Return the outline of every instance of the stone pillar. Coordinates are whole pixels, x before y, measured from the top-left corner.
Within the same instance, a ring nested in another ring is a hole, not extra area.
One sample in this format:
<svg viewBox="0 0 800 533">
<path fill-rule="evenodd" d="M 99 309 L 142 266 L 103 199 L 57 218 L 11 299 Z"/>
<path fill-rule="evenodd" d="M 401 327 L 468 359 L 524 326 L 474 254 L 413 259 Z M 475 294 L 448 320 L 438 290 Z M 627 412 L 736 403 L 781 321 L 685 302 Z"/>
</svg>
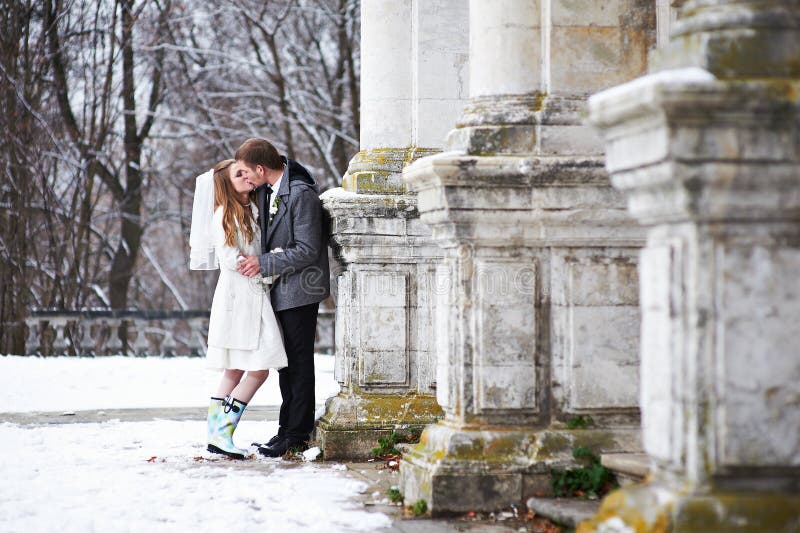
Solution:
<svg viewBox="0 0 800 533">
<path fill-rule="evenodd" d="M 669 43 L 671 31 L 676 21 L 678 9 L 684 4 L 686 0 L 656 0 L 657 10 L 657 43 L 659 48 L 667 46 Z"/>
<path fill-rule="evenodd" d="M 416 195 L 408 192 L 400 177 L 403 167 L 415 159 L 440 151 L 448 128 L 436 119 L 456 120 L 466 92 L 467 42 L 467 7 L 461 0 L 372 0 L 362 3 L 361 151 L 352 159 L 341 188 L 323 194 L 323 204 L 332 217 L 332 246 L 344 270 L 340 275 L 336 300 L 336 375 L 342 391 L 328 402 L 317 433 L 326 458 L 367 459 L 381 436 L 411 428 L 419 429 L 443 416 L 436 402 L 433 352 L 432 299 L 435 267 L 443 253 L 432 241 L 429 230 L 418 218 Z"/>
<path fill-rule="evenodd" d="M 641 267 L 642 344 L 642 401 L 644 444 L 655 471 L 649 482 L 608 495 L 595 519 L 582 525 L 579 531 L 797 531 L 800 527 L 800 356 L 797 337 L 800 332 L 800 130 L 800 2 L 782 2 L 704 0 L 685 3 L 673 28 L 671 41 L 659 61 L 663 70 L 592 97 L 590 120 L 602 130 L 606 141 L 607 164 L 614 186 L 626 193 L 630 213 L 649 229 Z"/>
<path fill-rule="evenodd" d="M 470 4 L 470 101 L 448 140 L 453 151 L 420 159 L 404 170 L 404 178 L 418 194 L 419 211 L 446 255 L 438 269 L 436 314 L 437 396 L 446 418 L 425 430 L 420 444 L 404 456 L 401 466 L 402 489 L 407 503 L 424 499 L 434 514 L 505 508 L 549 487 L 549 467 L 570 461 L 573 447 L 588 446 L 596 452 L 638 450 L 638 332 L 637 257 L 645 235 L 625 214 L 624 198 L 611 188 L 603 168 L 601 139 L 580 120 L 588 93 L 633 77 L 645 70 L 647 50 L 655 44 L 655 6 L 652 1 L 472 0 Z M 567 423 L 580 415 L 594 419 L 592 429 L 567 430 Z"/>
</svg>

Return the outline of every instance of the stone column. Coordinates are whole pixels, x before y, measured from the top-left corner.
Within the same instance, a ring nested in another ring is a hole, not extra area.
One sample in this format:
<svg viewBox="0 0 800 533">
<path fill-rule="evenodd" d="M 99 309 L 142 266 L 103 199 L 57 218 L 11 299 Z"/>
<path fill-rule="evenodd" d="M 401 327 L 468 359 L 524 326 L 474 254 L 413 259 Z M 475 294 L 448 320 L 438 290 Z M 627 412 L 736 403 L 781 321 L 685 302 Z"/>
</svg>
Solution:
<svg viewBox="0 0 800 533">
<path fill-rule="evenodd" d="M 418 194 L 419 211 L 446 255 L 438 269 L 436 310 L 437 396 L 446 418 L 425 430 L 420 444 L 404 456 L 401 466 L 402 490 L 408 504 L 423 498 L 434 514 L 505 508 L 549 487 L 549 467 L 570 461 L 573 447 L 588 446 L 596 452 L 638 449 L 638 336 L 637 255 L 645 234 L 626 216 L 623 197 L 611 188 L 602 164 L 600 138 L 580 120 L 587 94 L 640 74 L 645 69 L 647 51 L 655 42 L 655 4 L 650 1 L 471 0 L 470 5 L 470 101 L 448 140 L 453 151 L 420 159 L 404 170 L 404 178 Z M 567 423 L 579 416 L 592 418 L 591 429 L 568 430 Z"/>
<path fill-rule="evenodd" d="M 642 400 L 644 443 L 655 471 L 650 482 L 608 495 L 597 516 L 578 531 L 797 531 L 800 526 L 800 387 L 800 142 L 800 2 L 781 2 L 704 0 L 685 3 L 673 28 L 672 39 L 660 60 L 661 71 L 592 97 L 591 120 L 605 135 L 608 168 L 615 186 L 626 193 L 630 213 L 649 229 L 641 267 L 642 344 Z"/>
<path fill-rule="evenodd" d="M 448 127 L 436 121 L 442 117 L 449 122 L 457 117 L 466 92 L 467 6 L 460 0 L 372 0 L 362 3 L 361 150 L 352 160 L 341 187 L 323 194 L 323 204 L 332 217 L 332 246 L 344 269 L 339 276 L 336 309 L 336 375 L 342 391 L 327 402 L 326 411 L 318 426 L 318 436 L 326 458 L 369 458 L 378 438 L 413 428 L 419 429 L 441 417 L 442 413 L 435 400 L 432 311 L 433 272 L 443 253 L 432 241 L 429 230 L 418 218 L 416 195 L 408 192 L 400 177 L 403 168 L 415 159 L 441 150 Z"/>
</svg>

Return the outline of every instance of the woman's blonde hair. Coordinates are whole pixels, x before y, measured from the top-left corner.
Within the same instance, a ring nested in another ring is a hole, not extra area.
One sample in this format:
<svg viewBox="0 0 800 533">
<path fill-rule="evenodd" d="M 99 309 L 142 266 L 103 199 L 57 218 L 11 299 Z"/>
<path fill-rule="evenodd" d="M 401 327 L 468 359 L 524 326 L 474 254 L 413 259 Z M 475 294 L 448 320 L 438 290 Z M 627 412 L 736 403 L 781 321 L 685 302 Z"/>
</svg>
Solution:
<svg viewBox="0 0 800 533">
<path fill-rule="evenodd" d="M 233 247 L 237 246 L 236 234 L 237 226 L 241 229 L 247 243 L 252 242 L 254 234 L 252 213 L 250 209 L 243 206 L 237 199 L 237 195 L 230 180 L 230 169 L 235 159 L 226 159 L 216 164 L 213 169 L 214 175 L 214 210 L 222 205 L 223 211 L 222 223 L 225 237 L 225 245 Z"/>
</svg>

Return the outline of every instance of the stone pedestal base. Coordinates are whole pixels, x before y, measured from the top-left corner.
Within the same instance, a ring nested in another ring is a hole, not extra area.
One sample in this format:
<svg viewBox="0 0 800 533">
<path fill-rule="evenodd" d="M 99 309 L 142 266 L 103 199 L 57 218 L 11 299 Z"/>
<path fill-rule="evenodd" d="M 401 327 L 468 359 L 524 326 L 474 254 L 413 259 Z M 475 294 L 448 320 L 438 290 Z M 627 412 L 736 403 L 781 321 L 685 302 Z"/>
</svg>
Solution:
<svg viewBox="0 0 800 533">
<path fill-rule="evenodd" d="M 401 487 L 407 506 L 423 499 L 434 516 L 471 511 L 489 512 L 508 508 L 511 504 L 522 505 L 528 498 L 550 493 L 550 468 L 571 463 L 573 448 L 586 447 L 597 453 L 635 451 L 641 449 L 639 429 L 629 428 L 577 430 L 551 429 L 535 430 L 529 427 L 498 429 L 466 429 L 450 427 L 444 422 L 428 427 L 422 435 L 420 444 L 404 455 L 401 465 Z"/>
<path fill-rule="evenodd" d="M 636 531 L 681 533 L 708 532 L 787 532 L 800 530 L 800 494 L 723 492 L 691 493 L 666 486 L 655 481 L 646 485 L 638 485 L 618 490 L 605 498 L 599 511 L 594 518 L 579 525 L 576 533 L 604 532 L 608 533 Z"/>
<path fill-rule="evenodd" d="M 321 418 L 317 427 L 317 438 L 327 460 L 364 460 L 372 457 L 371 450 L 378 445 L 378 439 L 389 436 L 393 432 L 400 434 L 422 430 L 426 425 L 434 423 L 444 415 L 436 402 L 435 396 L 422 394 L 397 395 L 393 394 L 358 394 L 348 395 L 341 393 L 326 402 L 326 414 Z"/>
<path fill-rule="evenodd" d="M 417 193 L 422 221 L 431 225 L 434 239 L 442 244 L 445 256 L 437 270 L 435 323 L 437 366 L 436 397 L 446 414 L 446 420 L 425 430 L 421 444 L 405 455 L 401 467 L 401 489 L 408 505 L 424 499 L 433 514 L 497 510 L 525 502 L 530 496 L 550 490 L 550 466 L 571 464 L 573 448 L 585 445 L 596 453 L 641 450 L 636 425 L 638 309 L 636 258 L 643 233 L 624 214 L 622 199 L 611 190 L 599 160 L 593 157 L 473 156 L 451 152 L 422 159 L 404 170 L 404 177 Z M 578 416 L 589 417 L 603 427 L 616 428 L 566 431 L 565 424 Z"/>
<path fill-rule="evenodd" d="M 434 271 L 442 253 L 432 241 L 429 230 L 418 219 L 415 195 L 355 194 L 335 188 L 323 194 L 322 200 L 332 219 L 332 242 L 335 255 L 345 268 L 337 278 L 336 339 L 336 362 L 334 374 L 341 386 L 340 394 L 328 400 L 325 414 L 318 424 L 317 437 L 327 459 L 365 459 L 370 457 L 380 437 L 412 428 L 421 429 L 441 418 L 443 414 L 435 399 L 434 370 L 435 359 L 432 347 Z"/>
</svg>

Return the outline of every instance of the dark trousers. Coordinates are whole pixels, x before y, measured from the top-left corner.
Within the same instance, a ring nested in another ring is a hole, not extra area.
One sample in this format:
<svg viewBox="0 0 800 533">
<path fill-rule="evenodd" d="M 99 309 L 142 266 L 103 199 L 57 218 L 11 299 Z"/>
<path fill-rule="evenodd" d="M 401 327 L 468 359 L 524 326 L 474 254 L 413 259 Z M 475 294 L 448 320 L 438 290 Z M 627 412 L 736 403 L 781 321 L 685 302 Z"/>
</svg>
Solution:
<svg viewBox="0 0 800 533">
<path fill-rule="evenodd" d="M 314 350 L 316 327 L 319 303 L 316 303 L 276 312 L 277 319 L 282 329 L 289 366 L 279 371 L 279 382 L 282 398 L 279 417 L 279 435 L 283 435 L 293 440 L 304 441 L 308 439 L 314 427 L 315 397 Z"/>
</svg>

